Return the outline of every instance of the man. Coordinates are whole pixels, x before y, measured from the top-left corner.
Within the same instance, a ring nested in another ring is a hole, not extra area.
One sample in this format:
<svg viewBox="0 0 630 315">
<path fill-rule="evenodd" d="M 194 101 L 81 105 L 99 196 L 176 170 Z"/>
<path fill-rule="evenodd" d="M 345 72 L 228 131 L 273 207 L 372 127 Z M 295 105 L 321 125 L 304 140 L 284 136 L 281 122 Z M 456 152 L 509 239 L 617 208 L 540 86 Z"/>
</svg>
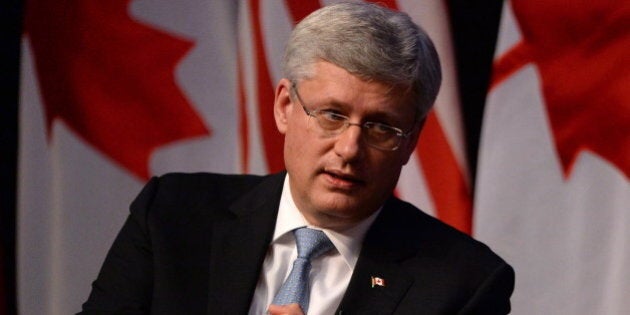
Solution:
<svg viewBox="0 0 630 315">
<path fill-rule="evenodd" d="M 278 129 L 284 136 L 285 173 L 264 176 L 201 174 L 171 174 L 152 179 L 131 206 L 131 213 L 108 255 L 87 302 L 83 305 L 84 313 L 163 314 L 342 314 L 504 314 L 509 312 L 514 276 L 512 268 L 484 245 L 432 218 L 411 205 L 391 196 L 401 171 L 415 148 L 425 118 L 435 99 L 441 80 L 438 57 L 429 38 L 407 15 L 370 4 L 348 3 L 325 7 L 315 12 L 297 25 L 288 43 L 283 66 L 284 76 L 275 89 L 274 115 Z M 317 248 L 312 256 L 305 247 Z"/>
</svg>

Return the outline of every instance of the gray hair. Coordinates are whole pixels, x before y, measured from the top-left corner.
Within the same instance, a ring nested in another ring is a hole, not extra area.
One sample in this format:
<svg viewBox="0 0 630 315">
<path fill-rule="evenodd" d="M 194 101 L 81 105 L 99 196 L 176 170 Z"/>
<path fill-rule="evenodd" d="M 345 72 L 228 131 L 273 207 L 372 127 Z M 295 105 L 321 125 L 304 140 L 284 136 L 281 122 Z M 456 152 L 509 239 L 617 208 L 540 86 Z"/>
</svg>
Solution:
<svg viewBox="0 0 630 315">
<path fill-rule="evenodd" d="M 293 31 L 287 45 L 283 62 L 283 72 L 285 77 L 293 82 L 312 77 L 313 65 L 318 61 L 326 61 L 332 63 L 365 80 L 376 81 L 390 86 L 396 91 L 405 93 L 419 108 L 418 114 L 421 119 L 429 112 L 436 98 L 441 82 L 441 74 L 439 58 L 431 40 L 421 27 L 415 24 L 407 14 L 391 10 L 375 4 L 353 2 L 326 6 L 312 13 L 300 22 Z"/>
</svg>

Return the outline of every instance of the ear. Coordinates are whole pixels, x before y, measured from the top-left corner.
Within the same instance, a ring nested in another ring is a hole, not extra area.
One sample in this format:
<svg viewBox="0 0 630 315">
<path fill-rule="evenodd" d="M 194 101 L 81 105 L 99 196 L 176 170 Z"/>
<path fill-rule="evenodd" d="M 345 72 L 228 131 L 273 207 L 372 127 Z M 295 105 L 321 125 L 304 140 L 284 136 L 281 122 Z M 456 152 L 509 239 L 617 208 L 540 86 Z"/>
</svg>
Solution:
<svg viewBox="0 0 630 315">
<path fill-rule="evenodd" d="M 274 116 L 276 124 L 278 130 L 281 134 L 285 134 L 288 127 L 288 119 L 291 113 L 293 107 L 293 103 L 290 97 L 291 83 L 288 79 L 284 78 L 279 81 L 279 82 L 275 90 L 274 111 Z"/>
<path fill-rule="evenodd" d="M 411 133 L 408 138 L 404 142 L 404 146 L 400 149 L 404 150 L 404 158 L 405 156 L 404 165 L 406 165 L 409 160 L 411 155 L 414 152 L 419 140 L 419 136 L 425 124 L 426 120 L 426 115 L 418 124 L 414 132 Z"/>
</svg>

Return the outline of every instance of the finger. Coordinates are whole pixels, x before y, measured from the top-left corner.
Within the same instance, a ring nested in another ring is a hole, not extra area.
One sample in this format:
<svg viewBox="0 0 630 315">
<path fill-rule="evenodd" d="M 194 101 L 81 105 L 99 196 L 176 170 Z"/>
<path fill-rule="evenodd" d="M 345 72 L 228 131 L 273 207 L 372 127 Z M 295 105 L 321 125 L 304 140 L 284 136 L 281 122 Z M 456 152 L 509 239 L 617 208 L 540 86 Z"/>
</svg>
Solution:
<svg viewBox="0 0 630 315">
<path fill-rule="evenodd" d="M 268 314 L 271 315 L 304 315 L 304 314 L 298 303 L 291 303 L 293 304 L 283 305 L 270 305 L 268 309 Z"/>
</svg>

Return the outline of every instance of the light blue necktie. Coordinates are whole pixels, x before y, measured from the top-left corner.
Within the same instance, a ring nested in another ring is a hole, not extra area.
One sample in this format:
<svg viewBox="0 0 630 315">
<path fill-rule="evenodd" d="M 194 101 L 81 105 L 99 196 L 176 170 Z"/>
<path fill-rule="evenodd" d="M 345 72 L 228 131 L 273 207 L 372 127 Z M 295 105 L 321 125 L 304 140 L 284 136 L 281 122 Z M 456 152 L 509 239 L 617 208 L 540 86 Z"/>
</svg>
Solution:
<svg viewBox="0 0 630 315">
<path fill-rule="evenodd" d="M 302 311 L 306 314 L 309 304 L 309 274 L 311 267 L 311 260 L 332 249 L 334 246 L 325 234 L 321 231 L 303 227 L 295 230 L 294 231 L 297 246 L 298 256 L 294 262 L 292 269 L 289 275 L 274 298 L 272 304 L 279 305 L 285 305 L 293 303 L 298 303 L 302 309 Z"/>
</svg>

